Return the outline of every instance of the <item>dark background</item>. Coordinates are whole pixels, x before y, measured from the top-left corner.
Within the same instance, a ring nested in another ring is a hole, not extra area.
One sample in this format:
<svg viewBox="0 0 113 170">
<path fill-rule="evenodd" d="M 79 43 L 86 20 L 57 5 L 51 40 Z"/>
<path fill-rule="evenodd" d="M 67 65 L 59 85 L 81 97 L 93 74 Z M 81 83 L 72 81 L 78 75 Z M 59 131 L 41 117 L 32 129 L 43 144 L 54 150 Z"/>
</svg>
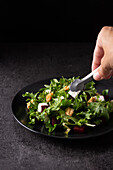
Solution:
<svg viewBox="0 0 113 170">
<path fill-rule="evenodd" d="M 107 25 L 112 26 L 113 22 L 112 15 L 113 17 L 113 2 L 108 0 L 108 1 L 97 0 L 89 1 L 73 1 L 60 0 L 62 1 L 55 0 L 51 0 L 31 1 L 30 2 L 26 1 L 15 1 L 1 0 L 0 3 L 0 41 L 3 42 L 60 42 L 74 42 L 78 41 L 82 42 L 89 41 L 95 41 L 98 33 L 103 26 Z"/>
</svg>

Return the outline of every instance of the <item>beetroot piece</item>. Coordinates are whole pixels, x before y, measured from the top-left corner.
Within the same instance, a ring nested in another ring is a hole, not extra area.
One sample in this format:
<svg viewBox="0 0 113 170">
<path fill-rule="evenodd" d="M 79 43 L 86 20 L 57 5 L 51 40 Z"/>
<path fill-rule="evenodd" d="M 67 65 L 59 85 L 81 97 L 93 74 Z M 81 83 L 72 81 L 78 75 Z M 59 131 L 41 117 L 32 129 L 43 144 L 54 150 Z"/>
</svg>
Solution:
<svg viewBox="0 0 113 170">
<path fill-rule="evenodd" d="M 76 125 L 76 127 L 75 125 L 73 129 L 75 133 L 83 134 L 85 131 L 85 126 L 81 126 L 81 127 Z"/>
<path fill-rule="evenodd" d="M 44 111 L 44 109 L 48 107 L 48 104 L 46 103 L 39 103 L 38 106 L 38 112 L 40 112 L 40 113 Z"/>
<path fill-rule="evenodd" d="M 101 117 L 101 121 L 102 119 L 101 125 L 105 124 L 106 123 L 106 119 L 103 117 Z"/>
<path fill-rule="evenodd" d="M 41 106 L 42 110 L 41 112 L 45 111 L 43 110 L 45 109 L 49 106 Z"/>
<path fill-rule="evenodd" d="M 107 95 L 104 96 L 105 100 L 105 101 L 109 101 L 109 96 Z"/>
<path fill-rule="evenodd" d="M 54 126 L 54 124 L 59 124 L 59 120 L 58 120 L 54 117 L 52 117 L 52 126 Z"/>
</svg>

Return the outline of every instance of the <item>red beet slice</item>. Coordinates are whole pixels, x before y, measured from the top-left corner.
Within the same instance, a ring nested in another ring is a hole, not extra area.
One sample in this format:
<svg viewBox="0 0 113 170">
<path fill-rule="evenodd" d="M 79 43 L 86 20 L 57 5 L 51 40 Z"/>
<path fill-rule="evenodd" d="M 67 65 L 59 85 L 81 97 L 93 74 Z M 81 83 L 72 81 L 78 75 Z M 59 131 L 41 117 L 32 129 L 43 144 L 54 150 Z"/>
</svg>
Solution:
<svg viewBox="0 0 113 170">
<path fill-rule="evenodd" d="M 52 126 L 54 126 L 54 124 L 59 124 L 59 120 L 58 120 L 54 117 L 52 117 Z"/>
<path fill-rule="evenodd" d="M 43 110 L 45 109 L 49 106 L 43 106 L 45 105 L 41 106 L 42 110 L 41 112 L 45 111 Z"/>
<path fill-rule="evenodd" d="M 81 127 L 76 125 L 76 127 L 75 125 L 73 129 L 75 133 L 83 134 L 85 131 L 85 126 L 81 126 Z"/>
</svg>

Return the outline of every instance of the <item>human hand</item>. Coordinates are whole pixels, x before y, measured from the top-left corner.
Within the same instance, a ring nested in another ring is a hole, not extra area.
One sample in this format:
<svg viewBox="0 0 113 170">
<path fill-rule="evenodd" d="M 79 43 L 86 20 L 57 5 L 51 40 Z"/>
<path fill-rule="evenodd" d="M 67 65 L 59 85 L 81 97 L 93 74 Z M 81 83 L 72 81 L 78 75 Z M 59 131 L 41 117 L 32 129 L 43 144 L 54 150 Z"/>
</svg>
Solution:
<svg viewBox="0 0 113 170">
<path fill-rule="evenodd" d="M 99 67 L 93 77 L 96 80 L 109 79 L 112 75 L 113 77 L 113 27 L 109 27 L 105 26 L 107 27 L 103 27 L 98 35 L 96 44 L 93 56 L 92 67 L 92 71 L 96 69 L 98 67 Z"/>
</svg>

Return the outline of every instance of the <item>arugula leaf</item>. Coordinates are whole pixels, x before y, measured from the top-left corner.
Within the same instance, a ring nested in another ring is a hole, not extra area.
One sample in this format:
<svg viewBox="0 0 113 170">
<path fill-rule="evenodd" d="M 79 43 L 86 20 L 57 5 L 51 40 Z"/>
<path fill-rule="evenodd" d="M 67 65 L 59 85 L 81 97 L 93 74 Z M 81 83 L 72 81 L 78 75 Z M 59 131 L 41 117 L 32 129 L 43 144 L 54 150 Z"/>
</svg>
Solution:
<svg viewBox="0 0 113 170">
<path fill-rule="evenodd" d="M 93 102 L 88 104 L 90 105 L 88 107 L 94 116 L 101 117 L 103 117 L 107 120 L 109 120 L 109 114 L 107 109 L 105 105 L 105 102 Z"/>
<path fill-rule="evenodd" d="M 70 99 L 63 99 L 61 102 L 61 108 L 64 109 L 65 109 L 71 106 L 72 104 L 72 99 L 68 100 Z"/>
<path fill-rule="evenodd" d="M 102 95 L 105 96 L 107 96 L 109 91 L 110 90 L 106 89 L 102 91 Z"/>
<path fill-rule="evenodd" d="M 86 101 L 84 101 L 82 97 L 78 98 L 75 98 L 75 99 L 73 103 L 73 107 L 75 111 L 78 111 L 82 109 L 86 106 Z"/>
<path fill-rule="evenodd" d="M 94 86 L 96 84 L 92 81 L 88 83 L 85 85 L 85 92 L 86 92 L 91 96 L 92 96 L 96 95 L 97 91 Z"/>
</svg>

